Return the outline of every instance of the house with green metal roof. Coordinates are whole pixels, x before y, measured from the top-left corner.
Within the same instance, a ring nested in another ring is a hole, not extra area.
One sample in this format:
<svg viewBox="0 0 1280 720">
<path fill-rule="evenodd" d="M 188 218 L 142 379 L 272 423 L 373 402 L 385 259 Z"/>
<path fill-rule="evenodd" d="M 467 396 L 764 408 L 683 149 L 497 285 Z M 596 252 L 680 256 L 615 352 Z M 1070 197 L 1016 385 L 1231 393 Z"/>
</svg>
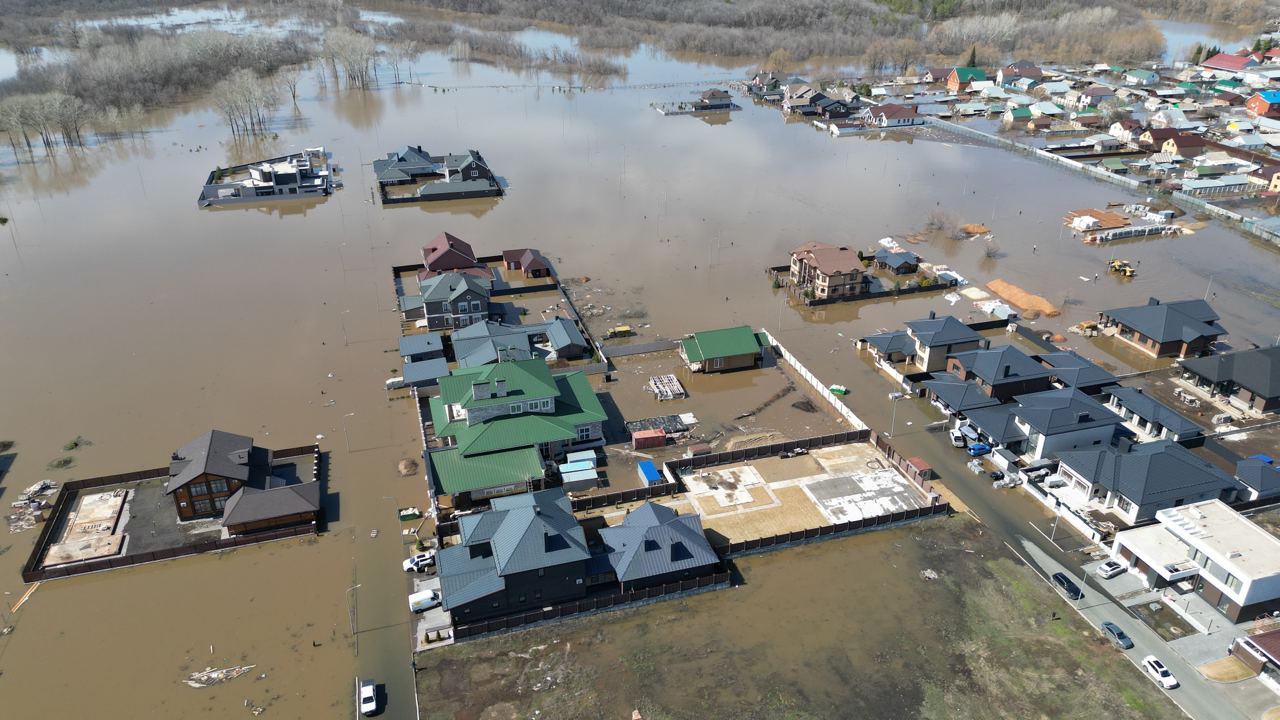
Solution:
<svg viewBox="0 0 1280 720">
<path fill-rule="evenodd" d="M 982 69 L 974 67 L 955 67 L 947 77 L 947 87 L 949 92 L 955 93 L 966 87 L 973 81 L 986 81 L 987 77 L 985 73 Z"/>
<path fill-rule="evenodd" d="M 763 337 L 746 325 L 694 333 L 681 340 L 680 353 L 692 372 L 720 372 L 757 367 L 762 359 L 762 348 L 766 343 Z"/>
<path fill-rule="evenodd" d="M 432 434 L 448 446 L 430 454 L 431 490 L 435 496 L 452 495 L 454 506 L 469 504 L 472 500 L 527 491 L 542 486 L 546 463 L 557 460 L 568 451 L 603 445 L 603 424 L 608 416 L 583 372 L 553 375 L 543 360 L 536 358 L 454 370 L 450 375 L 439 379 L 440 395 L 429 400 Z"/>
</svg>

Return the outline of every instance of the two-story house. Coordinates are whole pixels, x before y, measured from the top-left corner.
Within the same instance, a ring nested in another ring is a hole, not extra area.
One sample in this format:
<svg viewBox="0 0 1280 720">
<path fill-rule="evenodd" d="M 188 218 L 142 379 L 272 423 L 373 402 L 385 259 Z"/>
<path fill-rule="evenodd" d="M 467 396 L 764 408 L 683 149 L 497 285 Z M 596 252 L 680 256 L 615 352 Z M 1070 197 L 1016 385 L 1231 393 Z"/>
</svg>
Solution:
<svg viewBox="0 0 1280 720">
<path fill-rule="evenodd" d="M 570 501 L 561 487 L 519 495 L 494 498 L 490 510 L 460 517 L 458 522 L 460 542 L 441 549 L 436 557 L 443 607 L 451 613 L 456 625 L 507 614 L 537 609 L 584 597 L 587 589 L 587 564 L 591 556 L 583 529 L 573 514 Z"/>
<path fill-rule="evenodd" d="M 492 271 L 485 265 L 479 262 L 471 245 L 448 232 L 442 232 L 421 249 L 421 254 L 424 266 L 419 272 L 419 280 L 425 280 L 433 276 L 449 272 L 457 272 L 476 276 L 491 281 L 493 277 Z"/>
<path fill-rule="evenodd" d="M 1140 576 L 1149 588 L 1162 588 L 1177 583 L 1187 582 L 1192 590 L 1232 622 L 1252 619 L 1280 608 L 1280 539 L 1217 499 L 1182 506 L 1163 509 L 1154 514 L 1159 524 L 1124 531 L 1116 535 L 1111 550 L 1112 557 Z"/>
<path fill-rule="evenodd" d="M 447 272 L 427 278 L 419 283 L 419 294 L 401 296 L 401 307 L 406 320 L 422 319 L 430 331 L 448 331 L 488 320 L 491 284 L 483 278 L 457 272 Z"/>
<path fill-rule="evenodd" d="M 569 451 L 603 445 L 603 424 L 608 416 L 583 372 L 553 375 L 544 361 L 536 358 L 457 369 L 439 380 L 440 395 L 429 400 L 432 436 L 446 448 L 430 453 L 429 471 L 432 493 L 439 498 L 446 495 L 454 507 L 469 506 L 474 500 L 539 489 L 545 477 L 546 463 L 560 459 Z"/>
<path fill-rule="evenodd" d="M 967 413 L 968 419 L 980 436 L 994 447 L 1002 447 L 1037 461 L 1064 451 L 1085 448 L 1101 448 L 1109 446 L 1121 419 L 1095 400 L 1074 388 L 1050 390 L 1014 397 L 1014 402 L 996 406 L 975 408 Z"/>
<path fill-rule="evenodd" d="M 812 241 L 791 250 L 790 279 L 793 286 L 810 290 L 816 299 L 823 299 L 855 296 L 867 291 L 869 280 L 864 273 L 864 267 L 857 252 L 847 247 Z"/>
<path fill-rule="evenodd" d="M 946 366 L 948 356 L 960 352 L 977 349 L 982 346 L 983 338 L 979 334 L 954 317 L 949 315 L 938 317 L 934 311 L 930 311 L 928 318 L 906 322 L 907 333 L 915 345 L 913 356 L 914 362 L 921 370 L 932 372 L 943 370 Z"/>
</svg>

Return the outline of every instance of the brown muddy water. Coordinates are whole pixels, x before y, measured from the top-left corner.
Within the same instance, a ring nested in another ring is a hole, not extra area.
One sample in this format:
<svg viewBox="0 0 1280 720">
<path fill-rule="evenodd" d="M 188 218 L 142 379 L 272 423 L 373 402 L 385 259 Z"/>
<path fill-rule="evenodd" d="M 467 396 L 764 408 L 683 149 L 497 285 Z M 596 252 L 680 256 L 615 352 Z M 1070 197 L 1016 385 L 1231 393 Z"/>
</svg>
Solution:
<svg viewBox="0 0 1280 720">
<path fill-rule="evenodd" d="M 738 323 L 768 327 L 825 378 L 837 383 L 855 335 L 949 306 L 937 296 L 808 311 L 792 309 L 769 286 L 763 267 L 785 263 L 788 248 L 815 239 L 869 246 L 882 236 L 917 230 L 933 207 L 993 227 L 1004 256 L 989 260 L 975 243 L 949 241 L 917 248 L 930 261 L 947 263 L 979 282 L 1000 276 L 1056 301 L 1071 296 L 1061 326 L 1113 306 L 1167 296 L 1212 294 L 1235 343 L 1276 337 L 1275 250 L 1213 225 L 1194 235 L 1125 246 L 1125 258 L 1143 263 L 1137 281 L 1086 283 L 1110 253 L 1061 236 L 1064 211 L 1127 198 L 1121 191 L 1003 151 L 905 134 L 837 140 L 749 103 L 722 125 L 656 115 L 649 103 L 680 99 L 710 83 L 658 88 L 653 83 L 720 79 L 747 71 L 675 61 L 642 51 L 630 55 L 629 87 L 587 92 L 554 90 L 556 79 L 451 63 L 439 53 L 416 59 L 414 77 L 450 91 L 406 84 L 352 93 L 308 78 L 297 108 L 281 108 L 277 137 L 236 145 L 210 109 L 197 104 L 159 112 L 151 133 L 31 165 L 0 158 L 0 292 L 0 440 L 14 441 L 12 465 L 0 484 L 0 502 L 45 476 L 60 481 L 155 466 L 176 446 L 211 426 L 252 435 L 269 448 L 319 441 L 330 456 L 331 531 L 314 542 L 291 542 L 46 584 L 12 617 L 17 631 L 0 641 L 0 704 L 6 716 L 54 715 L 227 717 L 244 712 L 247 699 L 284 718 L 351 710 L 351 680 L 356 673 L 388 683 L 388 718 L 413 715 L 397 506 L 426 503 L 422 479 L 397 477 L 396 460 L 417 453 L 419 438 L 408 402 L 388 402 L 381 383 L 399 363 L 389 266 L 414 261 L 419 245 L 446 229 L 488 253 L 521 246 L 541 247 L 565 276 L 588 276 L 624 305 L 646 311 L 642 339 Z M 382 209 L 370 202 L 371 160 L 410 142 L 440 152 L 478 148 L 510 188 L 501 200 Z M 325 202 L 202 211 L 195 206 L 200 183 L 212 167 L 324 144 L 344 169 L 346 188 Z M 0 537 L 0 586 L 7 609 L 25 591 L 18 575 L 35 533 Z M 256 663 L 255 672 L 211 691 L 181 686 L 186 672 L 235 662 Z M 806 666 L 773 625 L 759 621 L 750 661 L 776 656 Z M 802 608 L 810 623 L 847 615 L 856 607 L 834 599 Z M 46 467 L 77 434 L 91 440 L 66 471 Z M 886 676 L 877 697 L 909 692 L 904 680 Z M 346 627 L 354 605 L 359 655 Z M 744 591 L 782 596 L 773 582 Z M 929 636 L 912 625 L 903 631 L 923 644 Z M 824 669 L 813 689 L 840 679 Z"/>
<path fill-rule="evenodd" d="M 736 561 L 746 583 L 734 588 L 466 643 L 423 656 L 419 681 L 425 717 L 434 720 L 493 720 L 524 717 L 623 718 L 639 708 L 647 720 L 687 718 L 792 719 L 843 718 L 1161 718 L 1178 713 L 1170 702 L 1074 615 L 1056 619 L 1046 608 L 1056 606 L 1051 590 L 1008 554 L 998 541 L 962 515 L 846 539 L 789 549 Z"/>
</svg>

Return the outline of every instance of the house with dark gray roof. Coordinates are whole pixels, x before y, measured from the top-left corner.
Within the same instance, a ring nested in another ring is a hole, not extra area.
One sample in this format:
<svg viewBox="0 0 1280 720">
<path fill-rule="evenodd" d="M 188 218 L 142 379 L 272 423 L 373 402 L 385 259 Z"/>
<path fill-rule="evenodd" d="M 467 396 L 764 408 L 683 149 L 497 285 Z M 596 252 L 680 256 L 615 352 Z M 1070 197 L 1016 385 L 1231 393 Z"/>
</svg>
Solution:
<svg viewBox="0 0 1280 720">
<path fill-rule="evenodd" d="M 1090 395 L 1096 394 L 1106 387 L 1118 383 L 1114 375 L 1074 351 L 1060 351 L 1041 354 L 1033 357 L 1049 370 L 1052 382 L 1058 387 L 1072 387 Z"/>
<path fill-rule="evenodd" d="M 405 363 L 409 363 L 444 357 L 444 349 L 442 336 L 435 332 L 428 332 L 402 336 L 399 342 L 399 353 Z"/>
<path fill-rule="evenodd" d="M 1018 395 L 1040 392 L 1051 388 L 1051 374 L 1046 368 L 1016 347 L 1007 345 L 993 348 L 986 348 L 953 353 L 947 360 L 947 371 L 962 381 L 973 382 L 984 393 L 1000 401 L 1007 401 Z"/>
<path fill-rule="evenodd" d="M 504 266 L 508 270 L 522 271 L 525 277 L 535 278 L 548 277 L 552 274 L 550 263 L 537 249 L 522 248 L 503 251 Z"/>
<path fill-rule="evenodd" d="M 1265 455 L 1256 455 L 1242 460 L 1237 463 L 1235 475 L 1237 480 L 1244 485 L 1242 499 L 1249 501 L 1276 497 L 1280 497 L 1280 468 L 1276 467 L 1272 458 Z"/>
<path fill-rule="evenodd" d="M 906 362 L 911 360 L 915 357 L 916 345 L 915 339 L 907 332 L 902 330 L 896 330 L 869 335 L 860 339 L 860 343 L 866 346 L 873 356 L 884 362 L 893 363 Z"/>
<path fill-rule="evenodd" d="M 921 383 L 932 403 L 944 412 L 953 415 L 964 415 L 975 409 L 1001 405 L 1002 401 L 989 395 L 975 383 L 958 380 L 953 377 L 943 376 L 937 379 L 927 380 Z"/>
<path fill-rule="evenodd" d="M 562 487 L 523 494 L 493 498 L 490 510 L 458 518 L 460 543 L 442 548 L 437 555 L 437 567 L 441 585 L 442 603 L 457 624 L 536 609 L 585 597 L 587 583 L 587 563 L 590 556 L 584 531 L 573 514 L 570 502 Z"/>
<path fill-rule="evenodd" d="M 914 363 L 923 370 L 933 372 L 945 369 L 948 355 L 960 352 L 977 349 L 982 345 L 983 339 L 978 333 L 951 315 L 939 317 L 931 310 L 928 318 L 905 322 L 908 333 L 915 343 Z"/>
<path fill-rule="evenodd" d="M 1016 396 L 1013 402 L 987 407 L 974 408 L 966 413 L 968 420 L 982 439 L 996 448 L 1005 448 L 1014 453 L 1035 460 L 1051 457 L 1065 450 L 1108 447 L 1123 420 L 1090 397 L 1072 387 Z"/>
<path fill-rule="evenodd" d="M 622 523 L 600 529 L 600 534 L 608 554 L 608 561 L 624 591 L 676 582 L 714 572 L 720 560 L 704 535 L 698 514 L 680 514 L 668 506 L 646 503 L 628 514 Z"/>
<path fill-rule="evenodd" d="M 385 158 L 375 159 L 372 164 L 384 205 L 410 201 L 442 200 L 498 196 L 502 194 L 502 189 L 481 154 L 475 150 L 469 150 L 465 153 L 433 156 L 419 145 L 388 154 Z M 418 185 L 416 189 L 408 193 L 395 193 L 394 188 L 404 185 Z"/>
<path fill-rule="evenodd" d="M 1106 405 L 1123 418 L 1126 425 L 1146 438 L 1157 439 L 1167 439 L 1180 442 L 1203 435 L 1203 429 L 1198 425 L 1175 410 L 1144 393 L 1141 389 L 1116 385 L 1106 389 Z"/>
<path fill-rule="evenodd" d="M 1219 498 L 1227 503 L 1236 500 L 1242 489 L 1239 483 L 1230 475 L 1170 439 L 1131 446 L 1128 452 L 1107 448 L 1059 452 L 1059 476 L 1082 501 L 1092 501 L 1130 524 L 1154 517 L 1158 510 Z"/>
<path fill-rule="evenodd" d="M 168 477 L 163 492 L 172 497 L 180 521 L 219 518 L 232 535 L 317 521 L 321 500 L 320 485 L 313 480 L 304 482 L 275 468 L 273 451 L 255 445 L 252 438 L 215 429 L 203 434 L 172 453 Z"/>
<path fill-rule="evenodd" d="M 1197 299 L 1163 302 L 1153 297 L 1144 305 L 1108 310 L 1100 314 L 1100 321 L 1104 328 L 1113 328 L 1116 336 L 1143 352 L 1154 357 L 1194 357 L 1211 353 L 1213 343 L 1228 332 L 1218 323 L 1219 317 L 1205 300 Z"/>
<path fill-rule="evenodd" d="M 919 267 L 919 256 L 909 251 L 895 251 L 883 247 L 876 250 L 873 256 L 875 266 L 881 269 L 886 269 L 896 275 L 915 273 Z"/>
<path fill-rule="evenodd" d="M 407 294 L 400 297 L 400 308 L 405 320 L 415 320 L 432 331 L 447 332 L 485 321 L 488 317 L 490 304 L 491 283 L 488 279 L 454 271 L 449 271 L 441 274 L 428 276 L 420 281 L 417 294 Z"/>
<path fill-rule="evenodd" d="M 1207 357 L 1188 359 L 1182 362 L 1183 369 L 1191 374 L 1196 385 L 1212 393 L 1226 397 L 1232 405 L 1262 413 L 1280 411 L 1280 345 Z"/>
</svg>

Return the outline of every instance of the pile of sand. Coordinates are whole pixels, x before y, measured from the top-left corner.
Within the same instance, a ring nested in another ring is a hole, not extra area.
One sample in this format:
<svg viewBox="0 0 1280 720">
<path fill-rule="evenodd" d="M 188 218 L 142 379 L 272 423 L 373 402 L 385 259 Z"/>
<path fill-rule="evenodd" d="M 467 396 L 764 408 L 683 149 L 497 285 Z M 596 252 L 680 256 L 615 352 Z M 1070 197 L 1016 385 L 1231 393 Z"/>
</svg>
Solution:
<svg viewBox="0 0 1280 720">
<path fill-rule="evenodd" d="M 1042 315 L 1048 317 L 1055 317 L 1061 314 L 1060 310 L 1046 299 L 1040 296 L 1032 294 L 1016 286 L 1001 279 L 996 279 L 987 283 L 986 287 L 1002 299 L 1021 310 L 1023 317 L 1031 319 Z"/>
<path fill-rule="evenodd" d="M 985 225 L 978 223 L 962 224 L 959 229 L 964 233 L 971 235 L 980 235 L 987 234 L 991 232 Z"/>
</svg>

